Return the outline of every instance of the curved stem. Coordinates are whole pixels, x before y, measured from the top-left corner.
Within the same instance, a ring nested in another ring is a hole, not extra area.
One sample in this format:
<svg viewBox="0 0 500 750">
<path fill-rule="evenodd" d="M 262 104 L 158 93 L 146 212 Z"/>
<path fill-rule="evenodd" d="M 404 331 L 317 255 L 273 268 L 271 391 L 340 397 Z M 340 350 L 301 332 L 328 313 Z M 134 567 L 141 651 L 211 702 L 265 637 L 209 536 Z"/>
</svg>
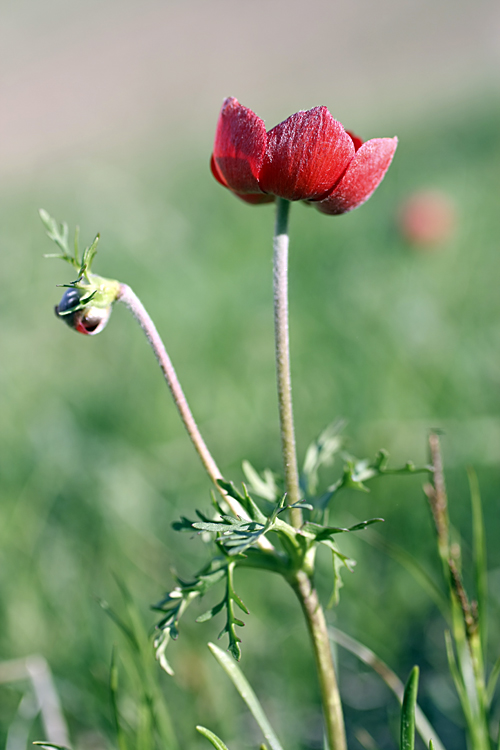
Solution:
<svg viewBox="0 0 500 750">
<path fill-rule="evenodd" d="M 290 204 L 287 200 L 276 198 L 276 214 L 275 231 L 273 244 L 274 252 L 273 264 L 275 340 L 276 364 L 279 410 L 283 461 L 288 504 L 292 505 L 300 501 L 299 479 L 296 453 L 292 402 L 289 343 L 288 304 L 288 220 Z M 292 525 L 298 529 L 302 525 L 302 511 L 296 507 L 290 513 Z"/>
<path fill-rule="evenodd" d="M 340 697 L 332 656 L 329 638 L 324 613 L 319 601 L 317 593 L 309 576 L 302 570 L 297 572 L 291 583 L 302 607 L 313 646 L 321 692 L 326 733 L 329 750 L 347 750 L 344 722 Z"/>
<path fill-rule="evenodd" d="M 139 323 L 145 334 L 154 352 L 174 400 L 176 407 L 192 442 L 208 474 L 218 491 L 233 513 L 241 518 L 249 518 L 247 513 L 237 500 L 229 496 L 218 484 L 217 480 L 222 478 L 222 474 L 211 454 L 200 432 L 187 401 L 171 361 L 155 325 L 138 297 L 128 285 L 120 283 L 120 290 L 117 296 L 117 300 L 125 304 Z M 259 546 L 263 549 L 270 550 L 274 548 L 267 539 L 261 539 Z"/>
<path fill-rule="evenodd" d="M 153 322 L 140 300 L 130 287 L 125 284 L 121 284 L 119 294 L 117 299 L 125 304 L 130 310 L 142 328 L 155 354 L 179 413 L 194 446 L 208 474 L 217 487 L 217 480 L 222 478 L 222 474 L 205 443 L 193 416 L 169 356 Z"/>
</svg>

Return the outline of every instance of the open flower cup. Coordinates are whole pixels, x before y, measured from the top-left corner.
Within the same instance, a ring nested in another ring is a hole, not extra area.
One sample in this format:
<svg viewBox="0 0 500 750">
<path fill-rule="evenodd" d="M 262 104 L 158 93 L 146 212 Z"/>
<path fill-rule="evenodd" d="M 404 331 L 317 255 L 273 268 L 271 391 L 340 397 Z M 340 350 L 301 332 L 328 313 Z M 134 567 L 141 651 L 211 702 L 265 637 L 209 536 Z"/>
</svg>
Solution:
<svg viewBox="0 0 500 750">
<path fill-rule="evenodd" d="M 326 107 L 321 106 L 294 114 L 267 132 L 263 121 L 251 110 L 243 106 L 234 98 L 227 98 L 224 103 L 218 121 L 211 164 L 213 174 L 220 183 L 248 203 L 257 204 L 271 202 L 277 197 L 290 201 L 310 201 L 323 213 L 333 215 L 345 213 L 358 207 L 368 199 L 381 182 L 391 162 L 397 146 L 397 138 L 376 138 L 365 142 L 344 129 L 341 123 L 334 119 Z"/>
</svg>

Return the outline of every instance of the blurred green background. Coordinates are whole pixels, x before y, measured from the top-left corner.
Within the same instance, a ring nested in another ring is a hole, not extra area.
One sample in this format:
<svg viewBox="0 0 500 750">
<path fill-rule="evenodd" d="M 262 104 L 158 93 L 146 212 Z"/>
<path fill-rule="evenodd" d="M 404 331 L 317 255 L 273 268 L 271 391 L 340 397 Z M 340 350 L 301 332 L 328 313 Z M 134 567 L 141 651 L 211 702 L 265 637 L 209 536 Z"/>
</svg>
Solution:
<svg viewBox="0 0 500 750">
<path fill-rule="evenodd" d="M 186 579 L 207 557 L 201 541 L 173 533 L 170 522 L 209 504 L 209 485 L 179 421 L 151 352 L 125 309 L 116 309 L 107 330 L 95 339 L 77 336 L 55 319 L 52 309 L 73 272 L 62 263 L 41 258 L 53 250 L 37 216 L 39 206 L 80 229 L 84 243 L 102 233 L 95 271 L 132 284 L 157 323 L 209 446 L 228 479 L 242 480 L 241 459 L 280 471 L 273 355 L 271 265 L 272 207 L 245 206 L 212 180 L 208 165 L 216 119 L 223 96 L 233 95 L 273 125 L 296 110 L 322 104 L 363 138 L 398 135 L 401 143 L 385 182 L 364 208 L 336 219 L 301 205 L 292 206 L 290 273 L 292 361 L 299 454 L 335 418 L 346 418 L 346 449 L 360 458 L 388 448 L 392 463 L 425 462 L 428 429 L 442 427 L 452 519 L 464 538 L 466 582 L 470 528 L 466 465 L 477 468 L 485 507 L 493 623 L 498 621 L 500 598 L 499 514 L 500 454 L 499 196 L 500 192 L 499 14 L 496 2 L 292 1 L 82 2 L 2 2 L 0 34 L 0 282 L 1 348 L 0 661 L 41 653 L 50 664 L 76 749 L 102 750 L 116 746 L 108 690 L 112 646 L 126 659 L 127 644 L 96 602 L 102 596 L 119 611 L 123 605 L 114 576 L 126 581 L 147 629 L 155 619 L 149 608 L 173 584 L 172 568 Z M 342 539 L 342 547 L 359 561 L 328 619 L 377 651 L 404 679 L 415 662 L 422 668 L 421 701 L 450 749 L 465 749 L 457 702 L 447 672 L 442 619 L 406 571 L 359 537 Z M 296 602 L 280 581 L 243 572 L 238 586 L 251 611 L 243 637 L 243 666 L 288 748 L 321 748 L 321 721 L 309 647 Z M 193 624 L 201 609 L 186 616 L 179 641 L 170 648 L 176 678 L 159 675 L 181 748 L 208 746 L 193 730 L 199 722 L 221 734 L 231 749 L 256 747 L 260 738 L 238 697 L 208 653 L 205 643 L 217 637 L 219 623 Z M 386 479 L 367 494 L 340 495 L 331 520 L 384 516 L 379 533 L 414 554 L 437 580 L 439 568 L 421 478 Z M 395 747 L 398 706 L 383 684 L 348 656 L 338 653 L 351 748 L 361 749 L 358 730 L 365 726 L 381 749 Z M 408 197 L 423 189 L 440 190 L 454 208 L 453 228 L 430 247 L 410 243 L 400 230 L 400 213 Z M 11 727 L 24 725 L 31 739 L 43 738 L 41 724 L 18 713 L 26 683 L 0 684 L 0 746 L 15 750 L 26 747 Z M 123 668 L 121 710 L 133 725 L 139 688 Z M 491 661 L 499 652 L 498 629 L 491 628 Z M 329 560 L 319 587 L 329 597 Z M 340 469 L 340 464 L 322 478 L 327 485 Z"/>
</svg>

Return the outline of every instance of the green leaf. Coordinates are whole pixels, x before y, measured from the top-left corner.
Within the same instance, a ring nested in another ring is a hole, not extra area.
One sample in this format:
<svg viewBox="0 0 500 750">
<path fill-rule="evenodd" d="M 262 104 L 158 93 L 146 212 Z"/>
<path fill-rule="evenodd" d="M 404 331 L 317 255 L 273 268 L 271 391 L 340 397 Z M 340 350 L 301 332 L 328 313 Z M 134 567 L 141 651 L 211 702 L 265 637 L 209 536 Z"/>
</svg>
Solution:
<svg viewBox="0 0 500 750">
<path fill-rule="evenodd" d="M 248 493 L 247 489 L 243 483 L 243 495 L 239 493 L 231 482 L 228 482 L 222 479 L 218 479 L 217 482 L 220 487 L 227 492 L 229 496 L 238 501 L 243 508 L 248 514 L 252 520 L 262 524 L 266 522 L 266 517 L 262 512 Z"/>
<path fill-rule="evenodd" d="M 284 506 L 282 510 L 284 511 L 296 508 L 304 509 L 312 511 L 315 507 L 310 503 L 304 501 L 300 501 L 293 504 Z M 281 508 L 280 511 L 281 513 Z"/>
<path fill-rule="evenodd" d="M 246 614 L 250 614 L 248 609 L 242 600 L 237 593 L 233 590 L 232 593 L 232 597 L 234 601 L 241 610 Z"/>
<path fill-rule="evenodd" d="M 384 519 L 380 518 L 374 518 L 356 524 L 351 527 L 346 528 L 342 527 L 327 527 L 314 523 L 305 523 L 302 529 L 314 535 L 317 541 L 321 541 L 337 534 L 358 531 L 365 529 L 366 527 L 375 523 L 384 522 Z"/>
<path fill-rule="evenodd" d="M 171 524 L 172 528 L 177 531 L 193 531 L 193 522 L 186 518 L 187 517 L 182 516 L 180 520 L 176 521 Z"/>
<path fill-rule="evenodd" d="M 273 473 L 268 469 L 264 470 L 262 478 L 250 463 L 245 459 L 242 464 L 243 471 L 252 491 L 258 496 L 273 503 L 277 500 L 279 493 Z"/>
<path fill-rule="evenodd" d="M 343 483 L 343 487 L 361 491 L 366 493 L 370 491 L 363 482 L 371 478 L 376 475 L 370 469 L 367 461 L 354 462 L 348 461 L 344 470 Z"/>
<path fill-rule="evenodd" d="M 200 734 L 207 738 L 216 750 L 228 750 L 227 746 L 223 742 L 219 737 L 205 727 L 199 725 L 195 728 Z"/>
<path fill-rule="evenodd" d="M 226 623 L 218 637 L 220 639 L 224 633 L 228 633 L 229 641 L 228 649 L 236 661 L 239 661 L 241 657 L 241 650 L 239 645 L 241 641 L 235 630 L 236 627 L 243 627 L 244 623 L 234 615 L 234 602 L 244 611 L 248 611 L 243 603 L 234 590 L 233 578 L 235 563 L 228 564 L 226 576 L 227 574 L 226 596 L 223 602 L 226 606 L 227 616 Z"/>
<path fill-rule="evenodd" d="M 263 535 L 266 529 L 263 525 L 258 525 L 255 530 L 243 531 L 237 530 L 233 534 L 221 536 L 220 540 L 227 554 L 233 557 L 243 554 L 248 548 L 255 546 Z"/>
<path fill-rule="evenodd" d="M 251 496 L 249 494 L 245 484 L 243 484 L 244 495 L 244 499 L 242 504 L 249 515 L 253 520 L 262 524 L 265 524 L 266 520 L 266 516 L 262 512 Z"/>
<path fill-rule="evenodd" d="M 248 519 L 242 520 L 229 516 L 224 515 L 221 520 L 210 520 L 197 511 L 199 516 L 203 521 L 190 523 L 191 530 L 201 532 L 203 531 L 217 534 L 216 542 L 227 555 L 234 556 L 242 553 L 251 546 L 255 546 L 264 533 L 271 527 L 271 521 L 262 516 L 264 523 Z M 184 519 L 178 528 L 186 528 L 186 519 Z"/>
<path fill-rule="evenodd" d="M 80 268 L 80 263 L 76 254 L 74 258 L 70 252 L 68 238 L 68 226 L 64 223 L 59 224 L 46 210 L 40 208 L 39 215 L 46 230 L 47 235 L 60 249 L 62 253 L 54 254 L 46 254 L 45 257 L 53 257 L 62 259 L 68 262 L 76 268 Z"/>
<path fill-rule="evenodd" d="M 332 540 L 328 539 L 320 540 L 320 543 L 329 548 L 332 552 L 333 574 L 333 587 L 332 592 L 328 606 L 329 608 L 338 604 L 340 590 L 343 586 L 343 582 L 341 576 L 341 571 L 344 566 L 351 573 L 356 563 L 354 560 L 343 554 L 338 550 Z"/>
<path fill-rule="evenodd" d="M 365 482 L 380 476 L 389 475 L 403 475 L 433 471 L 431 466 L 416 467 L 412 462 L 408 462 L 401 468 L 391 469 L 387 468 L 388 458 L 386 451 L 380 450 L 372 463 L 367 459 L 361 460 L 351 457 L 347 459 L 344 468 L 343 476 L 328 488 L 327 492 L 316 500 L 316 507 L 320 510 L 325 510 L 333 496 L 342 489 L 347 488 L 353 489 L 365 492 L 369 492 L 369 488 L 365 486 Z"/>
<path fill-rule="evenodd" d="M 359 523 L 347 529 L 351 532 L 362 530 L 366 528 L 366 527 L 375 523 L 384 522 L 384 518 L 373 518 Z"/>
<path fill-rule="evenodd" d="M 337 554 L 333 554 L 332 558 L 333 562 L 333 576 L 334 576 L 332 593 L 330 599 L 328 603 L 328 608 L 338 605 L 340 597 L 340 589 L 344 586 L 341 574 L 341 569 L 344 564 L 341 560 Z"/>
<path fill-rule="evenodd" d="M 419 673 L 419 669 L 415 666 L 410 674 L 405 688 L 402 706 L 401 717 L 400 750 L 414 750 L 415 740 L 415 710 L 417 697 Z"/>
<path fill-rule="evenodd" d="M 218 479 L 217 483 L 231 498 L 238 500 L 242 505 L 245 501 L 245 498 L 237 491 L 232 482 L 228 482 L 223 479 Z"/>
<path fill-rule="evenodd" d="M 202 623 L 208 621 L 218 614 L 224 608 L 225 604 L 225 600 L 222 600 L 221 602 L 210 609 L 198 617 L 194 620 L 198 623 Z"/>
<path fill-rule="evenodd" d="M 110 618 L 119 628 L 126 637 L 132 647 L 135 651 L 139 651 L 139 645 L 134 633 L 119 615 L 112 609 L 107 601 L 97 598 L 98 603 Z"/>
<path fill-rule="evenodd" d="M 380 449 L 377 454 L 373 465 L 375 470 L 382 472 L 386 470 L 389 458 L 388 452 L 384 449 Z"/>
<path fill-rule="evenodd" d="M 340 450 L 342 446 L 342 441 L 340 433 L 346 422 L 339 420 L 326 428 L 320 435 L 317 440 L 310 444 L 306 452 L 302 473 L 302 483 L 308 498 L 316 495 L 318 484 L 318 477 L 319 469 L 323 466 L 331 466 L 335 456 Z"/>
<path fill-rule="evenodd" d="M 188 607 L 194 599 L 205 594 L 210 588 L 226 576 L 228 563 L 226 558 L 218 557 L 211 560 L 198 574 L 193 581 L 188 583 L 180 581 L 178 586 L 171 591 L 159 602 L 152 608 L 165 614 L 156 627 L 160 632 L 155 639 L 154 644 L 156 651 L 156 657 L 164 671 L 173 676 L 173 671 L 166 657 L 166 650 L 171 640 L 175 640 L 178 636 L 178 629 L 179 621 Z M 209 619 L 208 613 L 205 613 L 207 619 Z"/>
<path fill-rule="evenodd" d="M 192 522 L 192 529 L 199 531 L 206 531 L 216 533 L 223 533 L 227 531 L 232 531 L 240 528 L 240 522 L 236 519 L 229 523 L 225 523 L 222 521 L 200 522 Z M 254 522 L 246 522 L 241 525 L 242 530 L 247 530 L 249 524 Z"/>
<path fill-rule="evenodd" d="M 33 741 L 32 744 L 34 745 L 43 747 L 48 748 L 52 748 L 56 750 L 69 750 L 66 746 L 58 745 L 42 741 Z"/>
<path fill-rule="evenodd" d="M 90 281 L 88 277 L 92 263 L 94 259 L 97 252 L 97 248 L 100 237 L 98 233 L 90 246 L 86 248 L 83 254 L 82 262 L 80 270 L 80 277 L 84 276 Z"/>
<path fill-rule="evenodd" d="M 263 734 L 265 739 L 271 750 L 283 750 L 283 749 L 270 724 L 256 695 L 239 667 L 229 658 L 227 654 L 215 645 L 210 642 L 208 645 L 212 653 L 231 680 L 252 714 Z"/>
</svg>

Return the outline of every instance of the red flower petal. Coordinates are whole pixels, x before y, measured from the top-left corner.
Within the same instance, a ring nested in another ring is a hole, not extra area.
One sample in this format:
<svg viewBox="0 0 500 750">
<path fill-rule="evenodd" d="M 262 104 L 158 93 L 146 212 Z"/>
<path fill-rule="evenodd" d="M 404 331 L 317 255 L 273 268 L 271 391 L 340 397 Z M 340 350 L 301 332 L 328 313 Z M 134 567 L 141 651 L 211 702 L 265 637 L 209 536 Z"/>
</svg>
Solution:
<svg viewBox="0 0 500 750">
<path fill-rule="evenodd" d="M 264 122 L 251 110 L 243 106 L 234 98 L 227 98 L 224 103 L 220 114 L 217 126 L 214 146 L 213 159 L 218 171 L 213 170 L 214 176 L 225 186 L 238 193 L 261 193 L 258 182 L 259 173 L 263 160 L 267 140 Z"/>
<path fill-rule="evenodd" d="M 262 193 L 256 194 L 246 194 L 234 193 L 237 197 L 249 204 L 256 205 L 264 204 L 273 202 L 275 200 L 275 196 Z"/>
<path fill-rule="evenodd" d="M 326 107 L 322 106 L 309 110 L 296 113 L 267 133 L 267 146 L 264 161 L 260 171 L 259 184 L 264 191 L 289 200 L 319 199 L 328 194 L 332 187 L 342 175 L 355 153 L 353 142 L 340 123 L 333 118 Z"/>
<path fill-rule="evenodd" d="M 210 168 L 213 175 L 218 182 L 225 187 L 228 188 L 228 184 L 221 174 L 219 170 L 215 161 L 214 155 L 212 154 L 210 162 Z"/>
<path fill-rule="evenodd" d="M 256 205 L 266 203 L 274 202 L 274 196 L 263 193 L 249 193 L 245 194 L 235 193 L 235 195 L 244 201 L 250 204 Z M 213 155 L 211 156 L 210 167 L 213 175 L 217 181 L 228 189 L 228 185 L 219 171 Z"/>
<path fill-rule="evenodd" d="M 362 144 L 363 146 L 363 140 L 352 132 L 350 131 L 346 131 L 351 138 L 356 151 L 358 151 L 361 146 Z"/>
<path fill-rule="evenodd" d="M 381 138 L 367 141 L 359 148 L 342 178 L 328 197 L 320 202 L 316 203 L 316 207 L 325 214 L 334 215 L 345 213 L 356 208 L 368 199 L 381 182 L 391 162 L 398 143 L 397 138 Z"/>
</svg>

